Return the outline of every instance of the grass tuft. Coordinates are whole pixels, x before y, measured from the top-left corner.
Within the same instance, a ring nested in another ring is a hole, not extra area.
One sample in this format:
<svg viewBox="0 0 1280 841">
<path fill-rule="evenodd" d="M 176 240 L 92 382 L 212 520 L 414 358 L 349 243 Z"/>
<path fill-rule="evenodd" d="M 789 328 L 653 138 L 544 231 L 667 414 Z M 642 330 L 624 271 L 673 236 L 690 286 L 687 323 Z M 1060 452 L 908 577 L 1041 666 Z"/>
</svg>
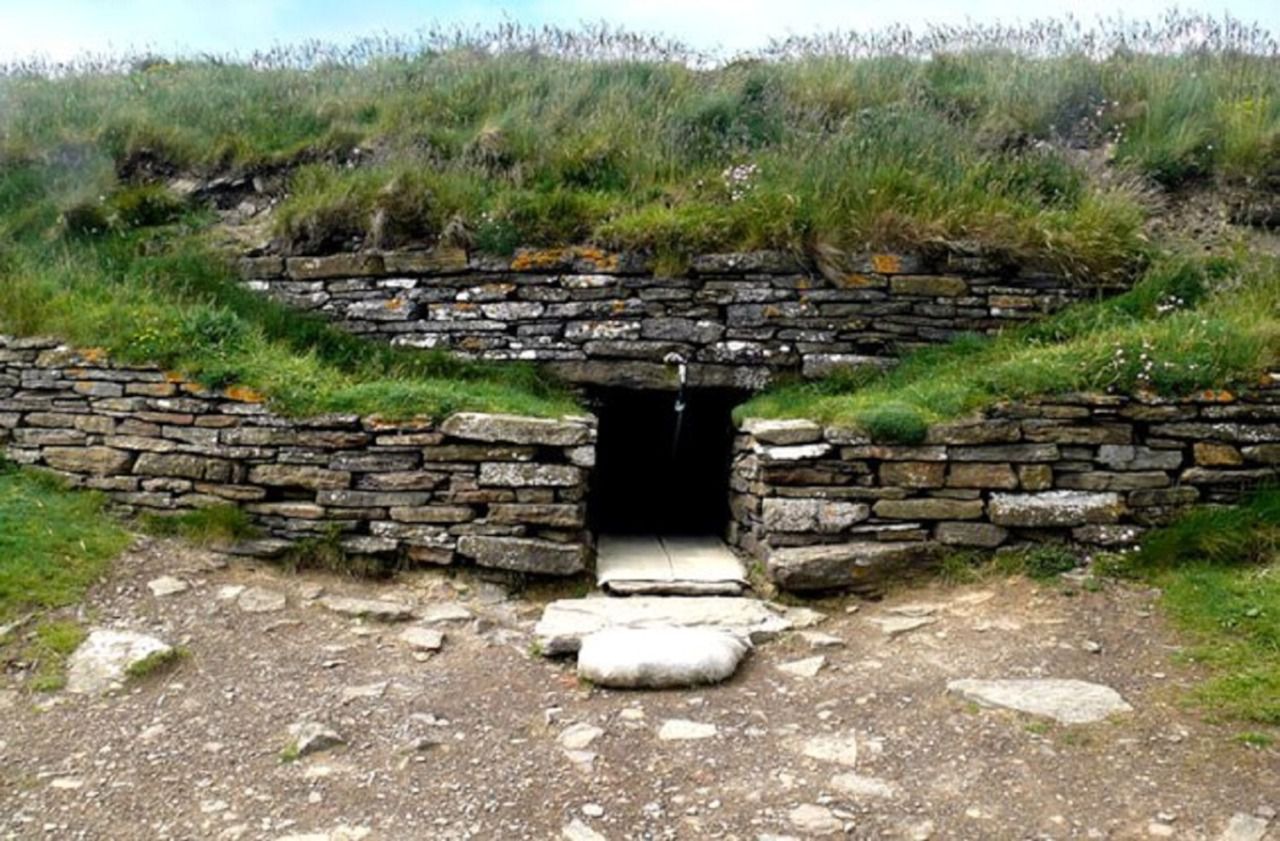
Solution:
<svg viewBox="0 0 1280 841">
<path fill-rule="evenodd" d="M 144 514 L 138 523 L 144 531 L 157 536 L 176 536 L 201 546 L 224 546 L 243 540 L 257 537 L 260 533 L 246 512 L 232 505 L 221 505 L 173 514 Z"/>
</svg>

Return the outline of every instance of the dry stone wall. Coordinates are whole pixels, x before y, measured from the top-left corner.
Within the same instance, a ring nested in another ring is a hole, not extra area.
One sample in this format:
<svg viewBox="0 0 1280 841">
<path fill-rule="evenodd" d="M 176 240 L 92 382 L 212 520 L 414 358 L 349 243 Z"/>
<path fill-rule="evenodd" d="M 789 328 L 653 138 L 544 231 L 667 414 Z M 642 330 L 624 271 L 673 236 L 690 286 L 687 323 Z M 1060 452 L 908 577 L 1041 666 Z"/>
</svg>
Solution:
<svg viewBox="0 0 1280 841">
<path fill-rule="evenodd" d="M 272 413 L 257 395 L 243 389 L 213 392 L 156 368 L 114 365 L 95 352 L 78 352 L 51 340 L 0 338 L 0 446 L 12 461 L 53 470 L 77 486 L 100 490 L 125 511 L 165 513 L 229 503 L 242 506 L 271 537 L 246 544 L 245 550 L 265 554 L 280 552 L 300 540 L 337 533 L 344 548 L 352 553 L 398 557 L 411 562 L 445 565 L 461 558 L 485 566 L 532 573 L 571 574 L 588 568 L 592 548 L 584 520 L 587 477 L 594 460 L 595 420 L 589 417 L 553 420 L 500 415 L 456 414 L 439 423 L 423 421 L 392 422 L 341 414 L 297 421 Z"/>
<path fill-rule="evenodd" d="M 540 361 L 573 382 L 664 388 L 674 385 L 674 368 L 663 360 L 676 353 L 688 361 L 691 385 L 759 389 L 776 373 L 786 371 L 815 377 L 839 367 L 878 364 L 922 345 L 950 340 L 962 332 L 993 332 L 1006 325 L 1052 312 L 1073 300 L 1100 292 L 1053 275 L 1018 269 L 988 257 L 955 255 L 934 258 L 905 254 L 870 254 L 848 259 L 849 270 L 818 272 L 787 254 L 772 252 L 710 255 L 693 260 L 688 272 L 675 278 L 656 275 L 646 258 L 578 248 L 520 252 L 514 259 L 469 258 L 462 250 L 247 259 L 240 264 L 245 285 L 299 308 L 319 313 L 351 332 L 406 346 L 446 349 L 470 358 Z"/>
<path fill-rule="evenodd" d="M 1079 394 L 997 407 L 981 418 L 934 426 L 919 446 L 875 444 L 858 432 L 804 421 L 745 421 L 737 438 L 731 483 L 731 542 L 764 561 L 771 577 L 786 589 L 873 588 L 886 576 L 926 564 L 948 549 L 992 549 L 1032 541 L 1058 540 L 1097 546 L 1124 546 L 1134 543 L 1146 528 L 1165 523 L 1185 507 L 1199 503 L 1232 503 L 1247 489 L 1280 481 L 1280 374 L 1274 374 L 1245 396 L 1213 391 L 1180 401 Z"/>
</svg>

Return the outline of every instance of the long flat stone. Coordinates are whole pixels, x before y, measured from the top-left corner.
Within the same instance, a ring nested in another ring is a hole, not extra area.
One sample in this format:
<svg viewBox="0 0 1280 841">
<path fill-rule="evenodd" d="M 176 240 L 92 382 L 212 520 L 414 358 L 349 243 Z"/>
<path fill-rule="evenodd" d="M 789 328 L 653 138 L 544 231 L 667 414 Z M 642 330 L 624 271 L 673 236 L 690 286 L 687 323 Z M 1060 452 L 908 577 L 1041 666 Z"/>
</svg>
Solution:
<svg viewBox="0 0 1280 841">
<path fill-rule="evenodd" d="M 883 580 L 908 567 L 927 564 L 938 551 L 937 544 L 920 542 L 886 543 L 861 541 L 841 544 L 779 548 L 770 552 L 766 568 L 771 579 L 781 588 L 795 591 L 834 589 L 874 589 Z"/>
<path fill-rule="evenodd" d="M 948 691 L 983 705 L 1001 707 L 1053 719 L 1063 724 L 1080 724 L 1100 721 L 1115 713 L 1132 711 L 1132 707 L 1113 689 L 1104 685 L 1071 679 L 1022 679 L 982 680 L 968 679 L 948 682 Z"/>
<path fill-rule="evenodd" d="M 67 691 L 79 694 L 104 694 L 121 688 L 126 681 L 129 668 L 153 655 L 164 654 L 172 650 L 169 645 L 153 637 L 135 632 L 95 628 L 69 658 Z"/>
<path fill-rule="evenodd" d="M 562 599 L 549 604 L 533 631 L 544 653 L 553 655 L 577 653 L 583 637 L 607 628 L 708 627 L 721 629 L 757 642 L 765 641 L 792 627 L 792 622 L 760 601 L 743 597 L 653 596 L 636 596 L 623 599 L 597 596 L 578 599 Z"/>
<path fill-rule="evenodd" d="M 597 555 L 597 582 L 601 588 L 618 594 L 739 595 L 747 588 L 745 568 L 722 540 L 713 536 L 629 536 L 601 535 Z"/>
</svg>

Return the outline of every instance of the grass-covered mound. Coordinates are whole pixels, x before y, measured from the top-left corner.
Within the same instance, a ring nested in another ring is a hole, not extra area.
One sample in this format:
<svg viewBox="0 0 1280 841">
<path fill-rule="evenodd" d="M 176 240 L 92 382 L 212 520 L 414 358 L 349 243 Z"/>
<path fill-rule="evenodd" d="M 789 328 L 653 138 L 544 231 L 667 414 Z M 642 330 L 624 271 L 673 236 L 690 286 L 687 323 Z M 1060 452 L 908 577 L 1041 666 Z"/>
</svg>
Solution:
<svg viewBox="0 0 1280 841">
<path fill-rule="evenodd" d="M 808 417 L 827 423 L 863 428 L 881 440 L 912 442 L 922 439 L 930 423 L 966 415 L 1002 400 L 1086 390 L 1121 393 L 1143 390 L 1170 396 L 1185 396 L 1199 389 L 1246 384 L 1280 365 L 1280 260 L 1259 258 L 1213 259 L 1179 257 L 1158 261 L 1128 293 L 1103 301 L 1078 304 L 1046 320 L 1002 333 L 996 338 L 973 336 L 912 354 L 891 372 L 856 374 L 774 388 L 737 409 L 738 417 Z"/>
<path fill-rule="evenodd" d="M 443 237 L 486 252 L 507 253 L 517 246 L 591 242 L 608 247 L 646 249 L 678 259 L 698 252 L 765 247 L 814 251 L 961 241 L 1009 251 L 1087 277 L 1126 276 L 1142 261 L 1143 184 L 1173 187 L 1213 179 L 1264 187 L 1280 177 L 1280 61 L 1271 37 L 1230 22 L 1173 16 L 1158 25 L 1119 25 L 1088 32 L 1060 24 L 793 39 L 734 61 L 710 61 L 678 45 L 605 30 L 426 33 L 414 41 L 372 40 L 341 48 L 284 49 L 250 59 L 138 59 L 56 68 L 11 67 L 0 79 L 0 167 L 47 186 L 11 223 L 39 229 L 60 216 L 79 225 L 164 212 L 145 196 L 115 197 L 130 182 L 195 175 L 259 174 L 285 198 L 274 220 L 285 247 L 307 254 L 351 246 L 429 243 Z M 1108 177 L 1089 178 L 1080 158 Z"/>
<path fill-rule="evenodd" d="M 0 260 L 0 332 L 56 335 L 80 346 L 103 348 L 117 361 L 160 364 L 184 372 L 211 387 L 245 385 L 265 393 L 278 411 L 298 415 L 345 412 L 401 417 L 424 415 L 439 417 L 460 410 L 499 411 L 552 416 L 575 411 L 577 404 L 528 365 L 498 365 L 464 362 L 438 352 L 399 350 L 344 334 L 316 318 L 299 314 L 241 288 L 225 263 L 188 232 L 168 229 L 150 234 L 117 234 L 45 244 L 24 244 L 10 249 Z"/>
</svg>

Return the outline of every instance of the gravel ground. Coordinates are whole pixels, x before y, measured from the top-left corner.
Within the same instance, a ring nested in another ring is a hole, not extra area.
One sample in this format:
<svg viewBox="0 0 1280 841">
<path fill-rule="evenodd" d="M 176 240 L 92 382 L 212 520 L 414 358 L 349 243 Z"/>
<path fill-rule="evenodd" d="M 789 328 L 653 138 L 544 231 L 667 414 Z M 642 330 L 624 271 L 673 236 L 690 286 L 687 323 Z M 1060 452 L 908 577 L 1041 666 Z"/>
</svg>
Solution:
<svg viewBox="0 0 1280 841">
<path fill-rule="evenodd" d="M 811 604 L 829 616 L 821 625 L 760 646 L 727 685 L 693 691 L 619 693 L 582 685 L 569 662 L 535 656 L 530 633 L 544 598 L 515 595 L 465 574 L 415 573 L 379 583 L 311 573 L 294 575 L 169 542 L 141 539 L 79 610 L 87 625 L 144 630 L 190 652 L 175 668 L 107 697 L 27 695 L 14 671 L 0 679 L 0 838 L 145 839 L 594 839 L 961 838 L 1220 838 L 1232 817 L 1280 837 L 1280 750 L 1248 748 L 1231 738 L 1243 727 L 1207 722 L 1178 703 L 1197 673 L 1173 660 L 1178 642 L 1154 611 L 1152 591 L 1118 586 L 1074 595 L 1021 580 L 958 588 L 926 587 L 899 592 L 877 603 L 835 599 Z M 1065 727 L 1008 711 L 978 707 L 945 692 L 949 679 L 1064 676 L 1114 686 L 1136 710 L 1103 723 Z M 321 607 L 321 594 L 396 599 L 414 604 L 419 614 L 465 604 L 476 618 L 431 625 L 446 637 L 439 653 L 420 652 L 398 638 L 405 626 L 354 621 Z M 290 726 L 303 720 L 328 725 L 345 743 L 284 762 Z M 254 586 L 287 596 L 284 609 L 247 613 L 237 593 Z M 931 617 L 932 623 L 890 638 L 873 620 L 902 613 Z M 163 574 L 190 584 L 185 591 L 157 598 L 146 585 Z M 817 655 L 826 660 L 809 678 L 781 666 Z"/>
</svg>

